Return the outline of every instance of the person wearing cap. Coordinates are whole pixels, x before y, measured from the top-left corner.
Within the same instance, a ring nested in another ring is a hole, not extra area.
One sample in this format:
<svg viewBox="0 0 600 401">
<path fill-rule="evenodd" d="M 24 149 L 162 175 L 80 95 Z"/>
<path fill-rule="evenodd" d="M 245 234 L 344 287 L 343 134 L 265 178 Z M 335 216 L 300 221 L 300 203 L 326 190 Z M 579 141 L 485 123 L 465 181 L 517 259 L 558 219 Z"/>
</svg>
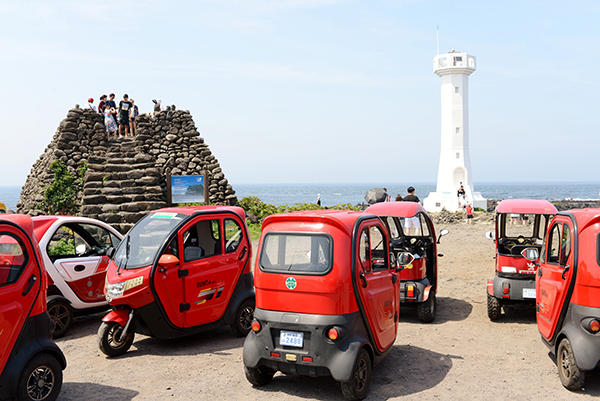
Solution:
<svg viewBox="0 0 600 401">
<path fill-rule="evenodd" d="M 124 132 L 123 134 L 126 138 L 128 131 L 129 133 L 130 121 L 129 112 L 131 107 L 131 103 L 128 99 L 128 95 L 124 93 L 123 99 L 119 104 L 119 117 L 118 121 L 119 123 L 119 127 L 118 132 L 120 138 L 122 135 L 122 129 Z"/>
<path fill-rule="evenodd" d="M 93 98 L 89 98 L 87 108 L 97 112 L 97 109 L 95 105 L 93 104 L 94 100 Z"/>
</svg>

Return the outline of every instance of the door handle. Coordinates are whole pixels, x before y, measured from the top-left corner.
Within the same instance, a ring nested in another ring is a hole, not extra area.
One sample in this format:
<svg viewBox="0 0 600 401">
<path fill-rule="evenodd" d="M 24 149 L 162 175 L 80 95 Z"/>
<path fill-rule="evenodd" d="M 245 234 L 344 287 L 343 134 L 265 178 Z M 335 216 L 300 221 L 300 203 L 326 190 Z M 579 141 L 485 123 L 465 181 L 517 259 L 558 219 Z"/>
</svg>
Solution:
<svg viewBox="0 0 600 401">
<path fill-rule="evenodd" d="M 168 270 L 165 268 L 161 268 L 157 270 L 159 271 L 157 272 L 162 273 L 164 273 Z"/>
<path fill-rule="evenodd" d="M 359 276 L 362 282 L 363 289 L 364 288 L 368 287 L 367 286 L 367 281 L 365 276 L 363 272 L 360 272 Z"/>
<path fill-rule="evenodd" d="M 81 272 L 85 270 L 85 266 L 83 265 L 77 265 L 74 267 L 74 271 L 77 272 Z"/>
<path fill-rule="evenodd" d="M 244 247 L 238 259 L 238 260 L 242 260 L 246 254 L 247 251 L 247 247 Z"/>
<path fill-rule="evenodd" d="M 22 296 L 26 296 L 30 291 L 37 280 L 37 277 L 34 275 L 32 275 L 29 280 L 29 282 L 27 288 L 22 292 Z"/>
<path fill-rule="evenodd" d="M 392 275 L 392 283 L 395 284 L 396 284 L 397 280 L 397 276 L 393 274 Z"/>
<path fill-rule="evenodd" d="M 568 265 L 566 265 L 563 271 L 561 276 L 563 280 L 565 280 L 565 276 L 566 272 L 570 269 L 570 266 Z"/>
<path fill-rule="evenodd" d="M 542 277 L 543 273 L 542 269 L 540 268 L 542 267 L 539 267 L 537 273 L 538 277 Z"/>
</svg>

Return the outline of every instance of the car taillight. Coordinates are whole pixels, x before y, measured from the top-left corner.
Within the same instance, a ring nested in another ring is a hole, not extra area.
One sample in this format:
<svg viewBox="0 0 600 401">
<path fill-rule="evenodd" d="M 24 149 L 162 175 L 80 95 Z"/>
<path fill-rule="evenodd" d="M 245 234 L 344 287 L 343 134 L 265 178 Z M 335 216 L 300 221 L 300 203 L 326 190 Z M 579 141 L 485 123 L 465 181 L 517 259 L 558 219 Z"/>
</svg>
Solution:
<svg viewBox="0 0 600 401">
<path fill-rule="evenodd" d="M 278 358 L 282 357 L 281 356 L 280 353 L 274 352 L 272 352 L 270 353 L 271 357 Z"/>
<path fill-rule="evenodd" d="M 412 285 L 408 285 L 407 288 L 407 297 L 410 298 L 414 298 L 415 296 L 415 287 Z"/>
<path fill-rule="evenodd" d="M 600 330 L 600 321 L 594 319 L 589 321 L 589 329 L 594 333 L 598 333 Z"/>
<path fill-rule="evenodd" d="M 261 329 L 261 325 L 259 321 L 254 320 L 251 325 L 251 329 L 255 332 L 259 332 Z"/>
<path fill-rule="evenodd" d="M 313 362 L 313 358 L 312 357 L 304 356 L 302 357 L 302 361 L 307 362 Z"/>
<path fill-rule="evenodd" d="M 336 328 L 332 328 L 328 331 L 327 335 L 330 340 L 334 341 L 339 338 L 339 333 L 337 329 Z"/>
<path fill-rule="evenodd" d="M 502 293 L 503 298 L 507 298 L 509 297 L 510 289 L 510 285 L 508 282 L 504 282 L 502 285 Z"/>
</svg>

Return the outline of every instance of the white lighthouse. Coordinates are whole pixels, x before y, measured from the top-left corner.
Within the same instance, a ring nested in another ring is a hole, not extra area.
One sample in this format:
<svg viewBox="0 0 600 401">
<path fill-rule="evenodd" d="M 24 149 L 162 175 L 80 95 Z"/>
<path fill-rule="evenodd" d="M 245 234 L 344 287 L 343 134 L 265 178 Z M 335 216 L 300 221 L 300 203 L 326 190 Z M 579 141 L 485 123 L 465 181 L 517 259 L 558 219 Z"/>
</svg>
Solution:
<svg viewBox="0 0 600 401">
<path fill-rule="evenodd" d="M 468 84 L 469 75 L 476 70 L 476 57 L 470 54 L 453 51 L 446 54 L 439 54 L 433 59 L 435 73 L 442 78 L 441 89 L 441 147 L 436 192 L 431 192 L 423 202 L 425 209 L 432 212 L 438 212 L 445 208 L 450 211 L 460 210 L 460 200 L 457 194 L 461 184 L 464 188 L 466 201 L 474 207 L 487 209 L 487 200 L 483 198 L 479 192 L 474 192 L 470 161 L 469 147 Z"/>
</svg>

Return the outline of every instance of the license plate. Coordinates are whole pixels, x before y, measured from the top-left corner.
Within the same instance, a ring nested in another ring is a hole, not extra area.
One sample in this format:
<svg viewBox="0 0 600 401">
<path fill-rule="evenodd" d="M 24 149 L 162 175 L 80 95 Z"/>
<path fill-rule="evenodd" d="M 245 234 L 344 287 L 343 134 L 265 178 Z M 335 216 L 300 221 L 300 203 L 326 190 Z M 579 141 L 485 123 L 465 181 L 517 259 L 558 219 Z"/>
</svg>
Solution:
<svg viewBox="0 0 600 401">
<path fill-rule="evenodd" d="M 280 345 L 290 346 L 295 347 L 303 347 L 303 333 L 299 332 L 281 331 L 280 333 L 280 337 L 279 341 Z"/>
<path fill-rule="evenodd" d="M 536 298 L 536 290 L 534 289 L 523 289 L 523 298 Z"/>
</svg>

